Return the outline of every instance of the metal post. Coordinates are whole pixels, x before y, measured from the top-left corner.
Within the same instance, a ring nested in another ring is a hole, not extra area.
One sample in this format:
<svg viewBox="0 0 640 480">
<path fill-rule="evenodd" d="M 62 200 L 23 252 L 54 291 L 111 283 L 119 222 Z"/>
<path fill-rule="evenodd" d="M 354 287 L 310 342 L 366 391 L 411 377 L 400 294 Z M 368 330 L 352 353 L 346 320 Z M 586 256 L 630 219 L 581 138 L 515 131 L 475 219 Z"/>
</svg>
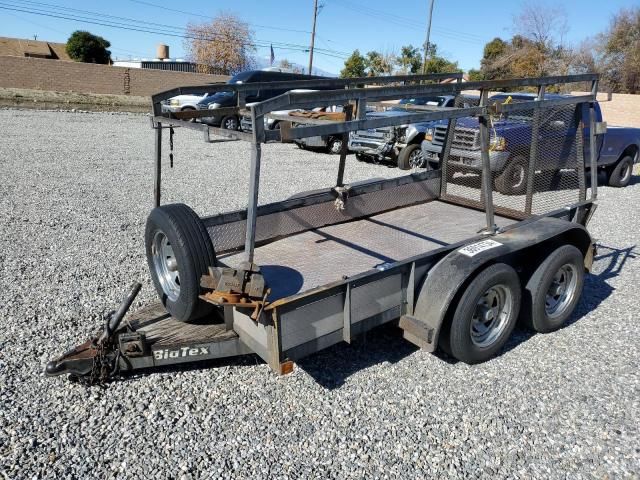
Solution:
<svg viewBox="0 0 640 480">
<path fill-rule="evenodd" d="M 336 184 L 338 187 L 342 187 L 344 183 L 344 174 L 346 159 L 348 152 L 348 148 L 349 132 L 345 132 L 342 136 L 342 144 L 340 153 L 339 166 L 337 180 Z M 345 122 L 349 122 L 352 118 L 352 114 L 353 106 L 349 104 L 344 107 L 345 118 Z"/>
<path fill-rule="evenodd" d="M 598 171 L 597 170 L 596 135 L 595 108 L 591 103 L 589 109 L 589 123 L 590 157 L 591 183 L 591 193 L 592 191 L 591 199 L 596 201 L 597 197 Z"/>
<path fill-rule="evenodd" d="M 317 17 L 318 11 L 318 1 L 314 0 L 314 4 L 313 25 L 312 30 L 310 47 L 309 54 L 309 64 L 308 75 L 312 75 L 313 56 L 314 50 L 315 37 Z"/>
<path fill-rule="evenodd" d="M 440 189 L 440 198 L 446 197 L 447 193 L 447 185 L 449 177 L 448 168 L 448 162 L 452 143 L 456 126 L 457 119 L 451 117 L 448 121 L 448 125 L 444 142 L 440 155 L 441 188 Z"/>
<path fill-rule="evenodd" d="M 162 124 L 157 122 L 155 129 L 155 147 L 154 151 L 155 163 L 155 172 L 154 195 L 154 206 L 159 208 L 161 197 L 161 165 L 162 143 Z"/>
<path fill-rule="evenodd" d="M 432 19 L 432 15 L 434 4 L 434 0 L 430 0 L 430 4 L 428 17 L 427 28 L 426 39 L 424 47 L 424 54 L 423 67 L 422 69 L 423 73 L 426 73 L 426 68 L 429 46 L 430 48 L 430 35 Z"/>
<path fill-rule="evenodd" d="M 482 167 L 482 182 L 481 189 L 484 200 L 486 216 L 487 232 L 494 233 L 497 229 L 494 220 L 494 209 L 492 193 L 492 177 L 490 161 L 489 146 L 489 129 L 486 115 L 483 114 L 479 116 L 479 124 L 481 149 Z M 480 106 L 486 106 L 488 101 L 488 90 L 481 89 Z"/>
<path fill-rule="evenodd" d="M 581 103 L 576 104 L 575 120 L 576 124 L 576 136 L 575 140 L 576 144 L 576 167 L 578 176 L 579 194 L 579 201 L 582 202 L 586 200 L 586 176 L 585 171 L 584 140 L 584 135 L 585 123 L 583 119 L 583 113 L 585 104 Z"/>
<path fill-rule="evenodd" d="M 264 131 L 264 115 L 256 116 L 253 108 L 251 108 L 252 130 L 253 139 L 251 143 L 251 158 L 248 201 L 246 227 L 246 232 L 244 258 L 246 262 L 253 263 L 254 255 L 256 226 L 257 218 L 257 211 L 259 188 L 261 157 L 261 142 Z"/>
<path fill-rule="evenodd" d="M 533 120 L 531 134 L 529 164 L 526 178 L 527 182 L 526 190 L 525 209 L 525 214 L 531 214 L 534 189 L 535 172 L 538 154 L 539 132 L 541 108 L 537 104 L 533 113 Z M 538 88 L 538 94 L 536 98 L 537 102 L 542 102 L 544 100 L 545 92 L 545 85 L 540 85 Z"/>
</svg>

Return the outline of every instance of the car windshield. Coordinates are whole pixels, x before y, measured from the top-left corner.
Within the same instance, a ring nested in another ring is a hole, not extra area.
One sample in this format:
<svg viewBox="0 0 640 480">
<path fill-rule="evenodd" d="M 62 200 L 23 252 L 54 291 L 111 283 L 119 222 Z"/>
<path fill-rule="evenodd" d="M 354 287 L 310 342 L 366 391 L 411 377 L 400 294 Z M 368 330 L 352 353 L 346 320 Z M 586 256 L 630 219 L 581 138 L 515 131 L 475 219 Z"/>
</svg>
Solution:
<svg viewBox="0 0 640 480">
<path fill-rule="evenodd" d="M 530 98 L 528 97 L 514 97 L 507 95 L 497 95 L 489 99 L 489 105 L 501 103 L 519 103 L 527 101 L 527 102 L 531 101 L 535 99 L 535 97 Z M 502 113 L 501 118 L 506 120 L 506 119 L 514 121 L 531 121 L 533 114 L 531 110 L 521 110 L 507 113 Z"/>
<path fill-rule="evenodd" d="M 208 104 L 220 102 L 226 100 L 230 97 L 234 97 L 234 92 L 230 91 L 223 91 L 221 92 L 217 92 L 211 95 L 208 95 L 203 98 L 200 103 Z M 227 81 L 228 84 L 237 84 L 242 83 L 248 79 L 251 73 L 252 72 L 248 71 L 237 74 Z"/>
<path fill-rule="evenodd" d="M 217 92 L 215 93 L 207 96 L 202 99 L 199 103 L 207 104 L 214 103 L 218 103 L 229 98 L 234 96 L 234 92 Z"/>
<path fill-rule="evenodd" d="M 431 97 L 409 98 L 400 100 L 399 105 L 425 105 L 438 107 L 442 107 L 447 101 L 447 97 L 441 96 L 437 96 L 435 97 Z M 393 107 L 396 109 L 402 109 L 397 107 Z"/>
</svg>

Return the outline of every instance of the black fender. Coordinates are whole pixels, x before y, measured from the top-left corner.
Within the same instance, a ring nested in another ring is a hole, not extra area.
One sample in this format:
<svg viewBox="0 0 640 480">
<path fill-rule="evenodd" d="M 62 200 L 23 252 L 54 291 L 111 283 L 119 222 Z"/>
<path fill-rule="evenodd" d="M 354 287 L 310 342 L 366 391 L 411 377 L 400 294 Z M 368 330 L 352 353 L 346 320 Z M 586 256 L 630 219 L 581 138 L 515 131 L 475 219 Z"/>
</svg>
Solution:
<svg viewBox="0 0 640 480">
<path fill-rule="evenodd" d="M 416 296 L 417 300 L 412 314 L 403 315 L 400 320 L 400 327 L 404 329 L 406 338 L 426 350 L 431 352 L 436 349 L 440 332 L 448 312 L 460 290 L 485 266 L 499 261 L 510 264 L 520 272 L 526 272 L 536 266 L 540 254 L 546 254 L 561 244 L 572 244 L 579 248 L 585 257 L 593 257 L 588 254 L 592 245 L 591 237 L 585 227 L 579 224 L 550 217 L 543 217 L 531 221 L 525 222 L 498 234 L 483 239 L 472 241 L 452 251 L 444 257 L 429 270 Z M 535 246 L 537 253 L 532 252 Z"/>
</svg>

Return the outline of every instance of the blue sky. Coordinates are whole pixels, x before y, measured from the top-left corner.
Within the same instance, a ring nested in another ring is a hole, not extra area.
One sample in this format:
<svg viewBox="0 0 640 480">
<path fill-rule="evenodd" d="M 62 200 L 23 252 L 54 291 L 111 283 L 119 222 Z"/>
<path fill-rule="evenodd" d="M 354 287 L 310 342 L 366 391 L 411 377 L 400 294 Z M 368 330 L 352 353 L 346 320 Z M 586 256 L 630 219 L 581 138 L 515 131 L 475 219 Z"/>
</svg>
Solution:
<svg viewBox="0 0 640 480">
<path fill-rule="evenodd" d="M 172 57 L 183 57 L 183 40 L 167 33 L 179 34 L 187 22 L 201 22 L 222 11 L 234 13 L 249 23 L 262 47 L 258 48 L 257 55 L 264 58 L 269 56 L 269 44 L 273 42 L 276 60 L 285 58 L 303 65 L 308 64 L 308 53 L 302 51 L 309 43 L 313 0 L 183 0 L 179 2 L 162 0 L 114 0 L 107 2 L 91 2 L 84 0 L 0 0 L 0 36 L 31 38 L 37 33 L 39 39 L 64 42 L 73 30 L 85 29 L 108 39 L 112 45 L 112 56 L 120 58 L 153 57 L 157 43 L 168 43 Z M 424 42 L 428 0 L 406 0 L 399 2 L 376 0 L 319 0 L 323 7 L 318 18 L 316 47 L 325 50 L 314 55 L 314 66 L 338 74 L 347 55 L 356 48 L 364 53 L 370 50 L 394 51 L 407 44 L 420 45 Z M 496 36 L 507 38 L 512 34 L 513 18 L 523 3 L 488 0 L 481 2 L 466 0 L 435 0 L 431 40 L 438 45 L 440 52 L 459 63 L 464 70 L 478 66 L 484 44 Z M 567 43 L 576 43 L 605 29 L 612 15 L 621 8 L 636 6 L 638 0 L 571 0 L 562 2 L 547 2 L 546 5 L 562 5 L 568 17 Z M 158 33 L 144 33 L 88 23 L 82 19 L 93 18 L 100 22 L 110 21 L 131 24 L 114 16 L 135 20 L 137 28 L 154 30 Z M 16 9 L 68 16 L 76 16 L 74 20 L 37 15 Z M 101 14 L 95 17 L 79 11 Z M 152 26 L 140 22 L 152 22 L 160 25 Z"/>
</svg>

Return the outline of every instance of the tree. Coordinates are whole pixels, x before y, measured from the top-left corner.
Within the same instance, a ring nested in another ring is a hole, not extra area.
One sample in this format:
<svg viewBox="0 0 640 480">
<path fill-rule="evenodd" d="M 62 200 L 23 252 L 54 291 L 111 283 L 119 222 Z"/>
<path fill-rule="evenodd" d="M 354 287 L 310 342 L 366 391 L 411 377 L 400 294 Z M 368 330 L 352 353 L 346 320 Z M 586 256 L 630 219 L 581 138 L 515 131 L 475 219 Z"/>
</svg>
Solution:
<svg viewBox="0 0 640 480">
<path fill-rule="evenodd" d="M 475 69 L 471 69 L 467 72 L 469 81 L 478 81 L 485 80 L 485 78 L 481 70 Z"/>
<path fill-rule="evenodd" d="M 530 1 L 523 4 L 520 11 L 513 19 L 513 29 L 515 33 L 537 45 L 542 50 L 552 49 L 553 45 L 563 45 L 565 36 L 568 29 L 567 24 L 567 15 L 565 10 L 561 7 L 557 7 L 550 5 L 542 5 L 538 2 L 534 3 Z"/>
<path fill-rule="evenodd" d="M 288 70 L 294 73 L 304 73 L 304 69 L 301 67 L 291 62 L 287 59 L 283 59 L 279 61 L 278 67 L 282 69 Z"/>
<path fill-rule="evenodd" d="M 402 46 L 400 54 L 397 59 L 397 63 L 400 69 L 401 73 L 408 74 L 416 74 L 420 72 L 422 65 L 422 60 L 420 50 L 412 45 Z"/>
<path fill-rule="evenodd" d="M 623 9 L 613 17 L 608 30 L 600 36 L 601 44 L 601 52 L 600 69 L 603 73 L 605 82 L 617 92 L 636 93 L 640 92 L 640 6 L 632 9 Z"/>
<path fill-rule="evenodd" d="M 449 60 L 442 56 L 438 52 L 437 45 L 432 43 L 430 46 L 426 62 L 424 66 L 424 73 L 430 74 L 433 73 L 442 73 L 461 72 L 457 62 Z"/>
<path fill-rule="evenodd" d="M 357 77 L 361 77 L 365 76 L 367 65 L 365 57 L 361 55 L 357 48 L 347 59 L 344 64 L 344 67 L 341 71 L 340 75 L 342 78 Z"/>
<path fill-rule="evenodd" d="M 110 47 L 110 42 L 103 38 L 92 34 L 90 32 L 77 30 L 73 32 L 67 41 L 66 46 L 66 52 L 73 60 L 88 63 L 109 64 L 111 52 L 107 49 Z"/>
<path fill-rule="evenodd" d="M 231 75 L 251 68 L 253 61 L 252 54 L 256 51 L 253 31 L 249 28 L 248 24 L 236 16 L 228 13 L 222 13 L 209 23 L 188 23 L 186 29 L 187 33 L 185 41 L 185 48 L 191 61 L 197 64 L 198 71 L 203 73 L 218 72 Z"/>
<path fill-rule="evenodd" d="M 366 64 L 369 76 L 390 75 L 393 71 L 394 66 L 396 62 L 394 54 L 382 54 L 376 51 L 371 51 L 367 53 Z"/>
<path fill-rule="evenodd" d="M 456 62 L 451 61 L 443 57 L 437 55 L 427 59 L 424 70 L 425 74 L 438 73 L 443 73 L 460 72 L 461 70 Z"/>
<path fill-rule="evenodd" d="M 509 64 L 503 61 L 507 54 L 510 47 L 510 44 L 498 37 L 496 37 L 485 45 L 483 52 L 483 57 L 481 60 L 481 71 L 484 78 L 488 80 L 491 80 L 499 78 L 504 78 L 509 76 Z"/>
</svg>

